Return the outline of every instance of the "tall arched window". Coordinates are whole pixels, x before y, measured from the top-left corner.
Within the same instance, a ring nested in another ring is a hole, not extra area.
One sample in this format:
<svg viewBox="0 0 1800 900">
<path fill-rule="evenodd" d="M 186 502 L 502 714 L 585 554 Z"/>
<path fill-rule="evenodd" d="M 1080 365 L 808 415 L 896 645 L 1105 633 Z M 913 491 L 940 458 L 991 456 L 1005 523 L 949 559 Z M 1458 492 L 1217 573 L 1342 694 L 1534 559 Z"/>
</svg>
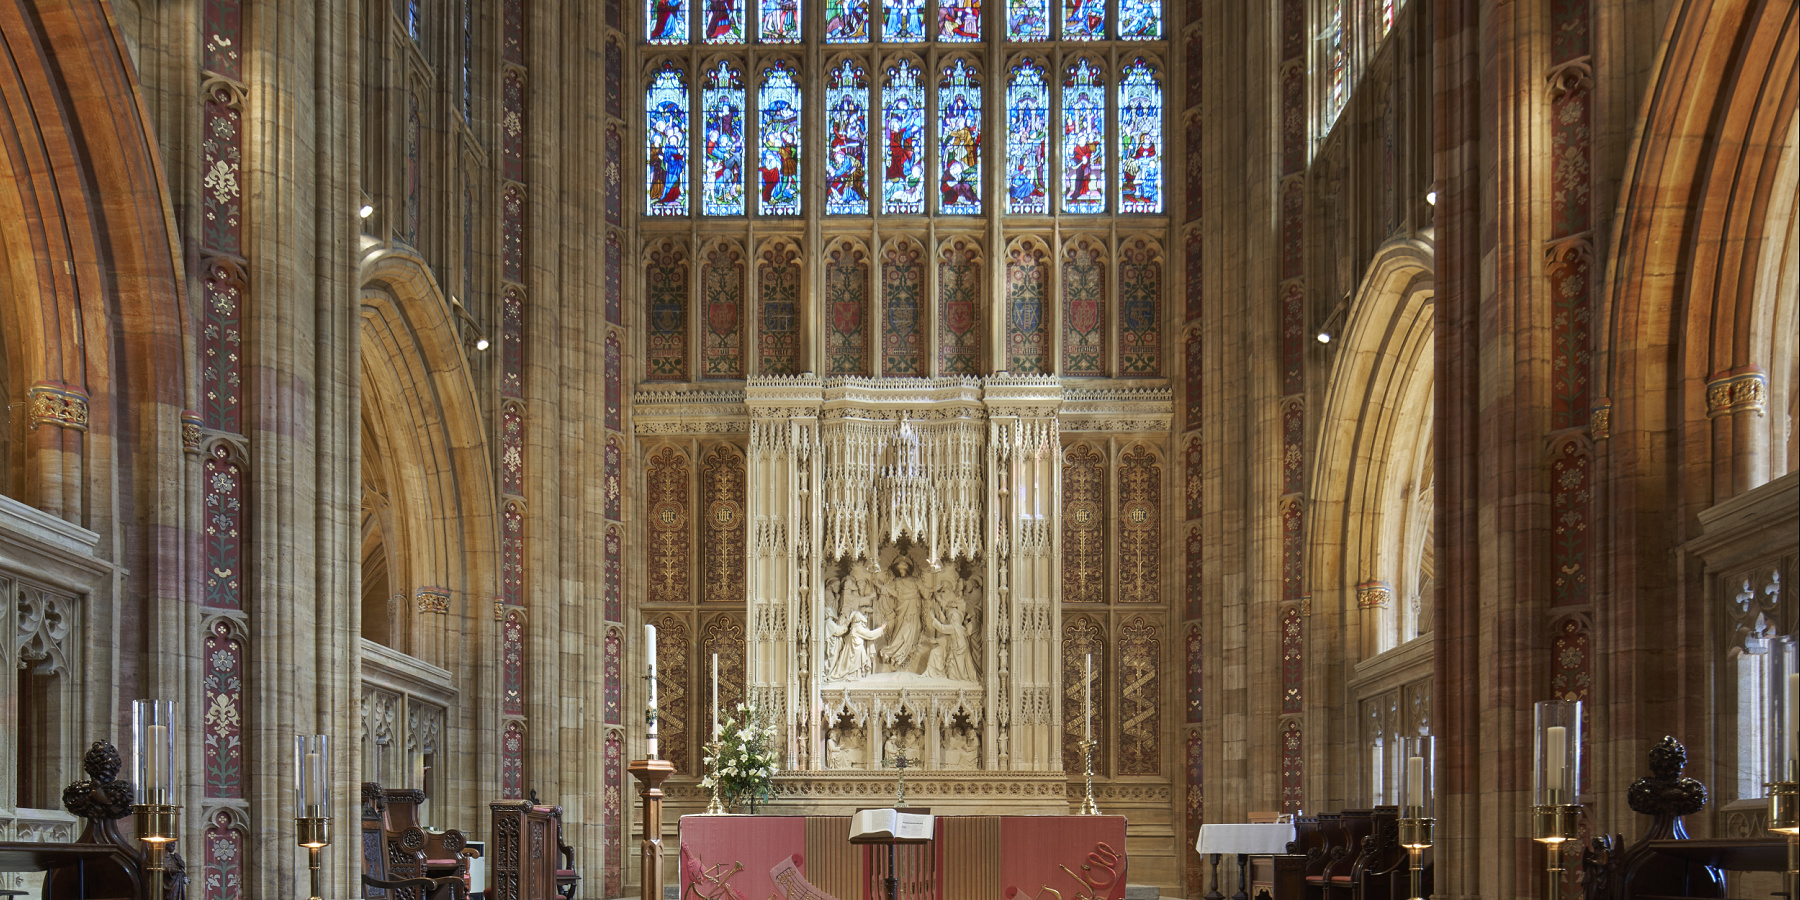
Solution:
<svg viewBox="0 0 1800 900">
<path fill-rule="evenodd" d="M 981 81 L 975 69 L 964 60 L 958 59 L 946 67 L 939 86 L 938 107 L 940 186 L 939 212 L 951 214 L 978 214 L 982 212 L 980 147 L 982 134 Z"/>
<path fill-rule="evenodd" d="M 1007 39 L 1014 41 L 1042 41 L 1050 39 L 1050 11 L 1049 0 L 1008 0 L 1006 10 Z"/>
<path fill-rule="evenodd" d="M 652 75 L 646 98 L 646 154 L 647 184 L 646 211 L 651 215 L 683 215 L 689 211 L 685 191 L 689 128 L 688 119 L 688 89 L 683 73 L 671 63 L 666 63 Z"/>
<path fill-rule="evenodd" d="M 742 215 L 744 211 L 744 118 L 745 94 L 741 72 L 730 63 L 722 61 L 706 72 L 702 84 L 703 146 L 702 193 L 702 212 L 706 215 Z"/>
<path fill-rule="evenodd" d="M 801 111 L 801 95 L 793 68 L 783 61 L 763 70 L 758 99 L 759 113 L 759 211 L 766 215 L 797 215 L 800 211 Z"/>
<path fill-rule="evenodd" d="M 1100 69 L 1086 57 L 1078 59 L 1068 67 L 1063 86 L 1063 144 L 1062 149 L 1063 211 L 1073 213 L 1100 213 L 1105 211 L 1107 182 L 1105 126 L 1106 114 L 1106 92 Z"/>
<path fill-rule="evenodd" d="M 743 0 L 702 0 L 703 22 L 701 33 L 702 39 L 706 43 L 729 44 L 745 43 L 746 25 Z"/>
<path fill-rule="evenodd" d="M 647 0 L 646 11 L 647 41 L 651 44 L 661 45 L 684 44 L 688 42 L 688 0 Z"/>
<path fill-rule="evenodd" d="M 826 0 L 825 41 L 833 43 L 859 43 L 869 41 L 869 21 L 868 0 Z"/>
<path fill-rule="evenodd" d="M 801 42 L 801 0 L 759 0 L 759 38 L 761 42 L 770 44 L 797 43 Z"/>
<path fill-rule="evenodd" d="M 831 71 L 827 81 L 827 132 L 830 142 L 827 158 L 826 185 L 826 213 L 831 214 L 847 214 L 860 215 L 869 213 L 869 194 L 867 164 L 869 85 L 864 71 L 852 61 L 846 60 Z"/>
<path fill-rule="evenodd" d="M 1043 68 L 1027 56 L 1012 69 L 1007 92 L 1007 213 L 1040 215 L 1048 212 L 1048 150 L 1049 90 Z"/>
<path fill-rule="evenodd" d="M 920 214 L 924 213 L 925 145 L 924 90 L 919 69 L 912 62 L 902 59 L 887 70 L 882 97 L 883 134 L 885 146 L 882 186 L 883 199 L 882 212 L 892 214 Z"/>
<path fill-rule="evenodd" d="M 1139 57 L 1124 69 L 1119 91 L 1119 134 L 1121 181 L 1121 211 L 1125 213 L 1161 213 L 1163 209 L 1161 157 L 1163 153 L 1162 128 L 1163 106 L 1161 85 L 1154 67 Z"/>
</svg>

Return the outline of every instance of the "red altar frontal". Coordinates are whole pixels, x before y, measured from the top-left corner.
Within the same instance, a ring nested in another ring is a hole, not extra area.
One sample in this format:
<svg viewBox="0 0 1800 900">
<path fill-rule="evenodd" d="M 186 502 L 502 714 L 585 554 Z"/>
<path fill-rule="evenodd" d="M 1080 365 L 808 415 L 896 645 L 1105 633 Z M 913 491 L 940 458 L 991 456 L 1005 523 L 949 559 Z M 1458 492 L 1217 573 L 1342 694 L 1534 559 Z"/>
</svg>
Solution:
<svg viewBox="0 0 1800 900">
<path fill-rule="evenodd" d="M 851 844 L 849 816 L 689 816 L 679 822 L 680 897 L 690 900 L 885 900 L 883 882 L 892 858 L 904 900 L 1121 900 L 1126 888 L 1125 818 L 1121 816 L 939 816 L 931 843 L 892 846 L 884 844 Z"/>
</svg>

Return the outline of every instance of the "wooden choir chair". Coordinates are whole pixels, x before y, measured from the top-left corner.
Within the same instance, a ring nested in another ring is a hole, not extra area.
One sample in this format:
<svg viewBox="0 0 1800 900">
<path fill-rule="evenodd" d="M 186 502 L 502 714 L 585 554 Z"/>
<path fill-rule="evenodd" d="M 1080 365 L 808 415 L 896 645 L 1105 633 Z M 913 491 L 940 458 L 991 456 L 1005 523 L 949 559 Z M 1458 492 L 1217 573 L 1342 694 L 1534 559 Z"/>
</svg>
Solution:
<svg viewBox="0 0 1800 900">
<path fill-rule="evenodd" d="M 580 877 L 575 865 L 574 849 L 562 841 L 562 811 L 560 807 L 535 803 L 535 791 L 532 800 L 497 800 L 490 803 L 493 825 L 490 839 L 488 900 L 574 900 Z"/>
<path fill-rule="evenodd" d="M 465 900 L 469 897 L 468 860 L 476 855 L 459 830 L 436 831 L 425 828 L 419 822 L 418 805 L 424 801 L 423 791 L 408 789 L 382 789 L 377 783 L 362 784 L 361 846 L 363 859 L 363 896 L 372 900 Z"/>
</svg>

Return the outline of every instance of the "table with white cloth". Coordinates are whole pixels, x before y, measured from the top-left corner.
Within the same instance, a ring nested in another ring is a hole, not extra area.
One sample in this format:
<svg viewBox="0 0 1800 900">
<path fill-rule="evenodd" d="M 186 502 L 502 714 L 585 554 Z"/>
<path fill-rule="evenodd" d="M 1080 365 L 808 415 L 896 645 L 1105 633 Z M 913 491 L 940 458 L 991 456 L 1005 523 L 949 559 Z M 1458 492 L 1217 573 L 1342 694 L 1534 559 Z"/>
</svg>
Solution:
<svg viewBox="0 0 1800 900">
<path fill-rule="evenodd" d="M 1249 858 L 1253 856 L 1269 856 L 1286 854 L 1288 845 L 1297 835 L 1292 823 L 1260 824 L 1247 824 L 1226 823 L 1202 825 L 1196 843 L 1196 851 L 1203 856 L 1212 855 L 1213 876 L 1211 888 L 1205 896 L 1210 900 L 1222 900 L 1223 896 L 1218 890 L 1217 866 L 1220 856 L 1236 856 L 1239 867 L 1239 888 L 1232 896 L 1232 900 L 1249 900 L 1246 885 Z"/>
</svg>

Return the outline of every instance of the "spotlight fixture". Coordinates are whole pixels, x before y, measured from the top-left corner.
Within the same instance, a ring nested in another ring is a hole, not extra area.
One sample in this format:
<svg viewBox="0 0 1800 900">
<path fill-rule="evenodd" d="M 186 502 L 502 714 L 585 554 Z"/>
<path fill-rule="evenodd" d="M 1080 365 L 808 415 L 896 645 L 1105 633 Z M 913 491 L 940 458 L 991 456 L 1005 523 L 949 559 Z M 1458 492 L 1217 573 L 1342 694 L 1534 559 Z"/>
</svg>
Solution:
<svg viewBox="0 0 1800 900">
<path fill-rule="evenodd" d="M 358 213 L 360 218 L 365 219 L 369 218 L 374 213 L 374 208 L 372 204 L 364 203 L 360 208 Z"/>
<path fill-rule="evenodd" d="M 1319 343 L 1324 344 L 1329 344 L 1332 338 L 1328 331 L 1320 331 L 1316 336 Z"/>
<path fill-rule="evenodd" d="M 1438 194 L 1434 188 L 1427 191 L 1425 199 L 1428 204 L 1435 206 L 1437 202 Z"/>
<path fill-rule="evenodd" d="M 485 351 L 489 346 L 489 342 L 487 338 L 483 336 L 476 339 L 474 346 L 477 351 Z"/>
</svg>

